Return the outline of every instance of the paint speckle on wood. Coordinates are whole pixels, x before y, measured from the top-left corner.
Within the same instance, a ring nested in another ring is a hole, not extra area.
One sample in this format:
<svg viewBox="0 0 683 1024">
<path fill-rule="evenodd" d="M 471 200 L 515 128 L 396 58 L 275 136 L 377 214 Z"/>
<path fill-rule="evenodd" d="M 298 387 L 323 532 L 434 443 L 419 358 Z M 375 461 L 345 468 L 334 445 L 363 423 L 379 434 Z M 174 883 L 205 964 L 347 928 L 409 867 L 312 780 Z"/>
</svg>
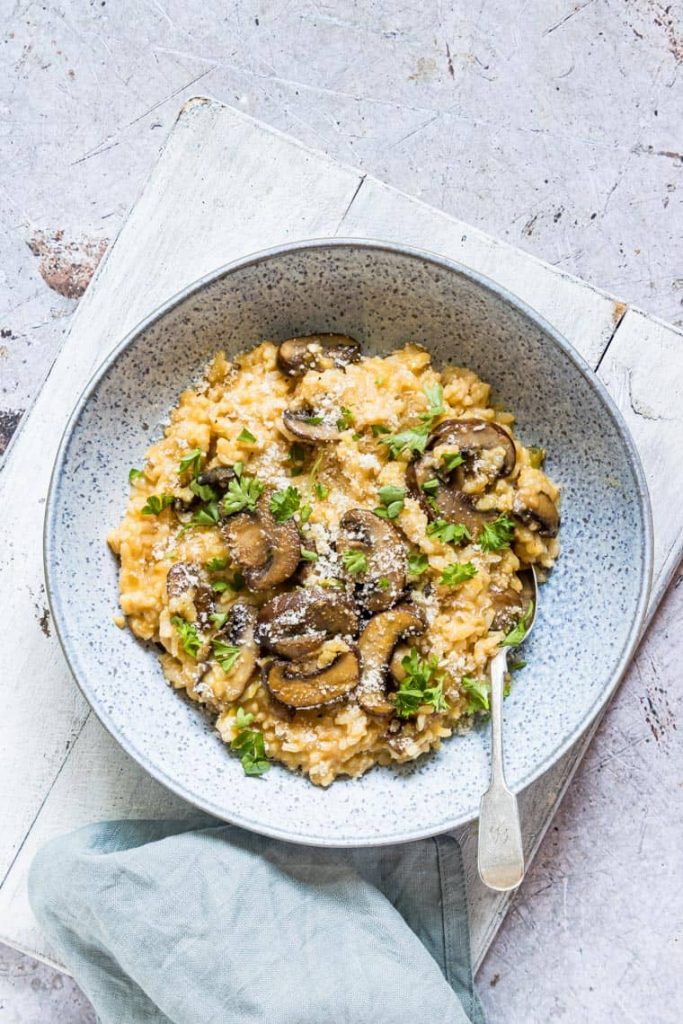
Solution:
<svg viewBox="0 0 683 1024">
<path fill-rule="evenodd" d="M 61 229 L 52 232 L 36 231 L 27 243 L 30 250 L 39 260 L 38 268 L 41 276 L 48 286 L 59 294 L 69 299 L 78 299 L 83 295 L 109 244 L 109 239 L 95 239 L 84 237 L 74 241 L 65 240 Z"/>
</svg>

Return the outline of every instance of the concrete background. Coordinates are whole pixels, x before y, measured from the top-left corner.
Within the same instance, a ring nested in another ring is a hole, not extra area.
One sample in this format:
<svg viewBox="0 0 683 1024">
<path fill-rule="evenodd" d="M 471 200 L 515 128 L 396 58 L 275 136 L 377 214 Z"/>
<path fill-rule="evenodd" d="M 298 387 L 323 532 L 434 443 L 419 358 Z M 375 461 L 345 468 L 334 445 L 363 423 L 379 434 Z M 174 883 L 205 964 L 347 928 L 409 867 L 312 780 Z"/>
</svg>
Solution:
<svg viewBox="0 0 683 1024">
<path fill-rule="evenodd" d="M 136 196 L 182 101 L 197 92 L 213 95 L 305 141 L 677 324 L 683 324 L 681 181 L 683 174 L 683 6 L 650 0 L 392 2 L 388 0 L 330 3 L 236 0 L 73 0 L 56 4 L 0 1 L 0 449 L 4 447 L 48 372 L 81 293 Z M 683 614 L 679 575 L 600 731 L 479 976 L 492 1024 L 677 1023 L 682 1019 L 683 870 L 681 866 L 683 759 L 675 725 L 683 703 L 677 623 Z M 0 948 L 0 1021 L 7 1024 L 86 1024 L 95 1016 L 72 981 L 10 950 Z"/>
</svg>

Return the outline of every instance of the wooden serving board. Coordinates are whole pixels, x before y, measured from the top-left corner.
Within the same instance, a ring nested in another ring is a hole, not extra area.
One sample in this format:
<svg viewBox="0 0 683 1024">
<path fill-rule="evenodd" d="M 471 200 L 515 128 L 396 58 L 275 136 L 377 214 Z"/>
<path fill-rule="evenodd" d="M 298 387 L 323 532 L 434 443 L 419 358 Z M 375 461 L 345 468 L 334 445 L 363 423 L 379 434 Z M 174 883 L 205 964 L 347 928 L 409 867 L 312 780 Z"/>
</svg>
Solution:
<svg viewBox="0 0 683 1024">
<path fill-rule="evenodd" d="M 190 813 L 188 806 L 159 785 L 121 751 L 92 714 L 69 673 L 46 612 L 41 543 L 45 497 L 59 439 L 77 396 L 103 357 L 142 318 L 191 281 L 229 261 L 284 241 L 337 235 L 398 241 L 441 253 L 483 273 L 515 292 L 556 326 L 597 370 L 621 409 L 641 451 L 651 493 L 655 525 L 655 573 L 650 610 L 652 615 L 680 558 L 683 541 L 683 476 L 679 471 L 680 449 L 670 443 L 683 427 L 683 337 L 672 328 L 551 267 L 353 169 L 338 164 L 233 109 L 204 97 L 184 105 L 146 186 L 80 304 L 69 335 L 32 410 L 14 440 L 0 479 L 1 507 L 16 510 L 0 546 L 0 618 L 5 630 L 0 652 L 0 940 L 48 961 L 55 959 L 31 914 L 26 895 L 26 876 L 34 851 L 50 837 L 96 819 L 129 816 L 181 816 Z M 532 857 L 598 723 L 552 769 L 521 795 L 526 852 Z M 476 875 L 476 826 L 460 830 L 469 884 L 473 954 L 479 965 L 507 909 L 509 897 L 484 890 Z"/>
</svg>

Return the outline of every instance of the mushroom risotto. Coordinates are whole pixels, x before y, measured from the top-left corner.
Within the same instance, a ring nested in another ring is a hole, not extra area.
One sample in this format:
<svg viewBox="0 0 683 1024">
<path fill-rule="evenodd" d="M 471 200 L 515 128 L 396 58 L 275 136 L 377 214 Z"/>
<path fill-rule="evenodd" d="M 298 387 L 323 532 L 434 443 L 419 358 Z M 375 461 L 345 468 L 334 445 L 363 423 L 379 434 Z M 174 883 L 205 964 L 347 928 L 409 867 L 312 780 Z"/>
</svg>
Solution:
<svg viewBox="0 0 683 1024">
<path fill-rule="evenodd" d="M 276 760 L 325 787 L 339 775 L 358 776 L 372 765 L 414 760 L 488 709 L 488 663 L 501 643 L 519 642 L 532 609 L 519 571 L 528 565 L 548 570 L 558 554 L 558 487 L 543 473 L 543 449 L 524 447 L 512 432 L 513 416 L 490 403 L 490 387 L 469 370 L 453 366 L 435 371 L 426 350 L 411 344 L 384 357 L 362 355 L 357 341 L 341 335 L 320 335 L 260 345 L 230 362 L 219 352 L 199 385 L 183 393 L 161 440 L 149 449 L 143 470 L 131 469 L 128 511 L 108 540 L 120 560 L 121 609 L 134 634 L 157 644 L 167 681 L 214 714 L 221 738 L 237 753 L 247 774 L 260 775 Z"/>
</svg>

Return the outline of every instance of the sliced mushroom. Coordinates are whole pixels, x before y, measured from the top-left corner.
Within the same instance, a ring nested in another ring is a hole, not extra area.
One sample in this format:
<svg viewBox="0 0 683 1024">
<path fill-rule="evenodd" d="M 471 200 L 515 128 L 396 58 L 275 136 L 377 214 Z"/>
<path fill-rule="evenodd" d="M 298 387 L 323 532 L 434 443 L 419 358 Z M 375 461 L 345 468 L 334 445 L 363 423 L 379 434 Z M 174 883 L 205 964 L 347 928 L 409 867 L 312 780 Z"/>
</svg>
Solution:
<svg viewBox="0 0 683 1024">
<path fill-rule="evenodd" d="M 197 482 L 202 486 L 211 486 L 216 492 L 218 496 L 224 495 L 227 491 L 230 483 L 236 476 L 234 468 L 226 466 L 217 466 L 200 473 L 197 478 Z"/>
<path fill-rule="evenodd" d="M 356 594 L 359 602 L 367 611 L 376 612 L 385 610 L 395 604 L 405 587 L 407 570 L 407 552 L 398 530 L 388 521 L 380 518 L 367 509 L 350 509 L 341 519 L 337 547 L 338 552 L 342 554 L 346 551 L 357 550 L 366 556 L 369 563 L 365 572 L 348 576 L 356 584 Z"/>
<path fill-rule="evenodd" d="M 483 451 L 503 449 L 504 455 L 498 475 L 507 477 L 514 470 L 516 462 L 516 451 L 514 441 L 502 426 L 491 421 L 486 421 L 477 418 L 442 421 L 430 434 L 429 449 L 440 445 L 449 444 L 458 449 L 464 457 L 474 458 Z"/>
<path fill-rule="evenodd" d="M 255 638 L 255 631 L 257 615 L 256 608 L 240 600 L 231 607 L 228 620 L 213 639 L 240 648 L 240 655 L 227 675 L 228 677 L 222 687 L 221 699 L 232 701 L 239 699 L 256 669 L 256 661 L 259 651 Z"/>
<path fill-rule="evenodd" d="M 552 538 L 556 536 L 559 530 L 560 518 L 557 507 L 550 497 L 543 491 L 524 497 L 518 494 L 514 502 L 513 513 L 518 519 L 530 528 L 536 530 L 540 536 Z"/>
<path fill-rule="evenodd" d="M 339 701 L 350 694 L 358 684 L 360 674 L 358 655 L 354 650 L 348 650 L 339 654 L 330 664 L 323 668 L 319 667 L 315 658 L 304 661 L 271 661 L 264 669 L 264 682 L 271 695 L 286 706 L 298 710 L 308 710 L 322 707 Z"/>
<path fill-rule="evenodd" d="M 272 515 L 269 507 L 271 491 L 265 490 L 261 496 L 254 512 L 242 512 L 228 517 L 221 527 L 222 532 L 233 558 L 239 566 L 249 589 L 256 591 L 267 590 L 287 580 L 295 571 L 300 559 L 300 537 L 296 526 L 292 519 L 279 524 Z"/>
<path fill-rule="evenodd" d="M 188 562 L 177 562 L 172 565 L 168 572 L 166 582 L 170 611 L 180 613 L 186 613 L 194 611 L 194 617 L 199 624 L 204 626 L 209 622 L 209 618 L 215 607 L 215 597 L 211 586 L 203 580 L 200 565 Z M 192 607 L 188 609 L 188 601 Z"/>
<path fill-rule="evenodd" d="M 258 613 L 257 641 L 268 650 L 287 658 L 300 658 L 316 650 L 324 640 L 337 635 L 345 636 L 356 636 L 358 629 L 358 614 L 352 601 L 343 594 L 316 588 L 312 588 L 278 595 L 266 603 Z"/>
<path fill-rule="evenodd" d="M 312 444 L 328 442 L 338 439 L 339 433 L 335 420 L 328 417 L 323 418 L 310 409 L 288 410 L 283 413 L 283 424 L 288 433 L 298 439 Z"/>
<path fill-rule="evenodd" d="M 310 370 L 321 371 L 333 366 L 342 368 L 351 363 L 359 362 L 361 354 L 361 347 L 359 342 L 348 336 L 337 334 L 316 334 L 288 339 L 280 344 L 277 357 L 278 368 L 288 377 L 299 377 Z"/>
<path fill-rule="evenodd" d="M 524 570 L 519 573 L 519 579 L 523 587 L 518 591 L 511 587 L 501 590 L 491 590 L 490 596 L 494 614 L 490 629 L 494 631 L 502 631 L 506 633 L 513 629 L 526 612 L 535 595 L 532 575 L 530 570 Z"/>
<path fill-rule="evenodd" d="M 387 690 L 389 667 L 393 651 L 401 639 L 422 634 L 425 629 L 425 623 L 416 610 L 408 605 L 400 605 L 395 608 L 375 615 L 368 623 L 359 639 L 359 647 L 361 658 L 361 678 L 356 693 L 358 703 L 367 713 L 377 715 L 388 715 L 394 711 L 394 704 L 388 699 Z"/>
</svg>

